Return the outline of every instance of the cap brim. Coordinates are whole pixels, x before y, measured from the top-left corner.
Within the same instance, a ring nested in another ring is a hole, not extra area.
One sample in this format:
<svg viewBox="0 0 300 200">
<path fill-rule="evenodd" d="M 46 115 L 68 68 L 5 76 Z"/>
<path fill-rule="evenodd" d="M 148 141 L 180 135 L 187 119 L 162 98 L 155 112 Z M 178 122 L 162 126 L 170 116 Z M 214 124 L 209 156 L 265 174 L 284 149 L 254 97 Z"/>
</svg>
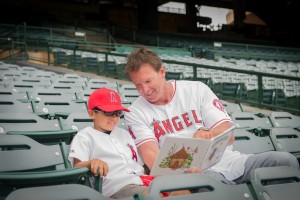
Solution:
<svg viewBox="0 0 300 200">
<path fill-rule="evenodd" d="M 96 107 L 102 110 L 107 112 L 111 112 L 115 111 L 120 110 L 127 112 L 130 112 L 130 110 L 125 107 L 121 106 L 113 105 L 107 105 L 103 106 L 98 106 Z"/>
</svg>

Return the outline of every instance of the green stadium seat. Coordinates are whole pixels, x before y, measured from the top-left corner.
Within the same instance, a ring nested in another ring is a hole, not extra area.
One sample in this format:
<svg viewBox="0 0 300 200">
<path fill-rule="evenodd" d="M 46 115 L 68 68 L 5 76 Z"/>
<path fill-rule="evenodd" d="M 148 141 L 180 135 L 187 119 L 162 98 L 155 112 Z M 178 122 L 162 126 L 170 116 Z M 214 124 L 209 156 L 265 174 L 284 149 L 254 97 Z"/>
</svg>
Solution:
<svg viewBox="0 0 300 200">
<path fill-rule="evenodd" d="M 300 164 L 300 131 L 292 128 L 272 128 L 270 132 L 270 137 L 273 143 L 276 150 L 277 151 L 284 151 L 292 153 L 298 160 Z"/>
<path fill-rule="evenodd" d="M 225 109 L 230 116 L 231 113 L 238 112 L 243 112 L 243 110 L 241 104 L 237 103 L 234 103 L 223 100 L 221 100 L 222 103 Z"/>
<path fill-rule="evenodd" d="M 70 143 L 74 135 L 78 132 L 72 129 L 66 130 L 62 130 L 60 123 L 58 119 L 45 119 L 36 115 L 32 113 L 0 113 L 0 134 L 17 135 L 25 135 L 30 137 L 42 143 L 47 144 L 56 144 L 62 141 L 66 142 L 68 144 Z"/>
<path fill-rule="evenodd" d="M 196 200 L 200 199 L 211 200 L 221 199 L 223 200 L 244 199 L 251 200 L 255 199 L 255 198 L 247 184 L 231 185 L 223 183 L 213 179 L 206 175 L 202 174 L 194 173 L 189 174 L 170 175 L 162 176 L 157 176 L 151 183 L 148 192 L 148 196 L 144 199 L 148 200 L 173 199 L 171 200 L 179 199 L 192 199 Z M 181 190 L 197 190 L 200 189 L 203 191 L 186 195 L 181 195 L 168 197 L 166 198 L 160 196 L 161 192 L 165 192 Z"/>
<path fill-rule="evenodd" d="M 63 125 L 64 123 L 64 129 L 68 130 L 71 129 L 78 131 L 88 126 L 94 127 L 93 126 L 93 121 L 89 116 L 87 112 L 79 112 L 77 113 L 73 112 L 75 113 L 70 113 L 66 119 L 65 118 Z"/>
<path fill-rule="evenodd" d="M 300 129 L 300 123 L 299 125 L 300 119 L 300 117 L 287 112 L 277 111 L 272 111 L 269 117 L 274 127 L 285 127 L 296 128 Z"/>
<path fill-rule="evenodd" d="M 63 200 L 70 199 L 76 200 L 74 199 L 95 200 L 107 200 L 111 199 L 104 196 L 95 190 L 87 186 L 79 184 L 62 184 L 60 185 L 43 186 L 37 187 L 33 187 L 18 189 L 10 193 L 6 198 L 6 200 L 21 200 L 19 199 L 26 200 Z"/>
<path fill-rule="evenodd" d="M 184 79 L 183 74 L 182 72 L 166 72 L 166 80 L 180 80 Z"/>
<path fill-rule="evenodd" d="M 87 111 L 87 107 L 85 102 L 76 102 L 69 100 L 64 99 L 50 100 L 44 99 L 37 102 L 33 102 L 34 107 L 34 114 L 35 112 L 38 116 L 39 115 L 60 116 L 66 118 L 70 113 L 75 112 L 83 112 Z"/>
<path fill-rule="evenodd" d="M 72 168 L 67 158 L 68 151 L 65 142 L 54 145 L 44 145 L 26 136 L 20 135 L 0 135 L 0 157 L 1 161 L 0 168 L 0 197 L 6 196 L 15 189 L 38 186 L 52 185 L 72 183 L 81 184 L 87 184 L 87 182 L 90 170 L 87 168 Z M 102 182 L 97 181 L 98 184 L 102 184 Z"/>
<path fill-rule="evenodd" d="M 251 180 L 251 184 L 259 200 L 270 200 L 268 199 L 277 200 L 281 200 L 285 199 L 294 200 L 299 200 L 300 178 L 300 170 L 293 168 L 285 166 L 279 166 L 277 167 L 257 168 L 254 172 Z"/>
<path fill-rule="evenodd" d="M 16 113 L 20 112 L 27 113 L 32 113 L 34 112 L 32 104 L 30 101 L 26 102 L 22 102 L 14 98 L 17 98 L 17 95 L 16 97 L 12 96 L 8 97 L 6 97 L 2 99 L 1 97 L 0 102 L 0 113 Z M 23 101 L 28 101 L 24 99 Z M 2 95 L 1 95 L 2 97 L 4 96 Z"/>
<path fill-rule="evenodd" d="M 260 137 L 244 129 L 235 129 L 234 132 L 235 140 L 233 144 L 233 150 L 236 150 L 242 153 L 251 154 L 259 153 L 269 151 L 275 151 L 275 149 L 271 140 L 269 136 Z"/>
<path fill-rule="evenodd" d="M 231 117 L 234 122 L 238 124 L 237 128 L 246 129 L 248 130 L 253 129 L 266 129 L 268 130 L 272 128 L 273 127 L 268 116 L 260 116 L 255 113 L 249 112 L 235 112 L 231 114 Z"/>
</svg>

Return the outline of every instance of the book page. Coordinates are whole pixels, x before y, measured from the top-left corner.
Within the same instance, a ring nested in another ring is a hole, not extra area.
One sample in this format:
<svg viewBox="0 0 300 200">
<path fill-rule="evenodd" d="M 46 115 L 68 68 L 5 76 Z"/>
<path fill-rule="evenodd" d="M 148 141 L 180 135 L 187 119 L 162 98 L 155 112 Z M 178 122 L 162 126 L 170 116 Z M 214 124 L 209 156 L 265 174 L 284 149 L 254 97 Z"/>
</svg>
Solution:
<svg viewBox="0 0 300 200">
<path fill-rule="evenodd" d="M 150 175 L 162 175 L 181 174 L 191 167 L 197 167 L 203 170 L 219 162 L 228 144 L 231 135 L 235 127 L 233 126 L 216 137 L 212 138 L 211 140 L 207 139 L 199 138 L 184 138 L 179 136 L 169 135 L 165 140 L 163 144 L 152 168 Z"/>
<path fill-rule="evenodd" d="M 181 174 L 183 173 L 192 166 L 199 167 L 201 162 L 205 156 L 211 144 L 211 140 L 204 139 L 200 138 L 187 138 L 168 136 L 165 140 L 163 144 L 159 154 L 151 170 L 150 175 L 162 175 Z"/>
<path fill-rule="evenodd" d="M 202 163 L 201 169 L 204 170 L 207 168 L 208 168 L 217 163 L 221 158 L 227 145 L 231 134 L 228 134 L 222 137 L 219 137 L 215 140 L 212 141 L 212 144 L 209 150 L 208 149 L 208 153 L 204 159 Z"/>
</svg>

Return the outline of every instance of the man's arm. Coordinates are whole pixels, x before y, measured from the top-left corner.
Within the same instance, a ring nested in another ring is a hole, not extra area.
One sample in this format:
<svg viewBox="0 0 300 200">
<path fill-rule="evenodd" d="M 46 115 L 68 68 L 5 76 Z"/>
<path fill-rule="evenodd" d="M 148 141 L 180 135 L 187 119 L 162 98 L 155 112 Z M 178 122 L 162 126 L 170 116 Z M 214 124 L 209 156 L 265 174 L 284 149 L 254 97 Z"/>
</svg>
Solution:
<svg viewBox="0 0 300 200">
<path fill-rule="evenodd" d="M 151 170 L 156 158 L 158 155 L 159 151 L 159 147 L 157 143 L 153 141 L 149 141 L 139 146 L 138 149 L 139 154 L 142 158 L 147 167 Z"/>
<path fill-rule="evenodd" d="M 196 131 L 193 136 L 195 138 L 203 138 L 210 139 L 214 137 L 215 137 L 231 127 L 233 123 L 226 121 L 215 127 L 211 129 L 205 130 L 201 129 Z M 235 138 L 233 134 L 232 134 L 230 138 L 229 145 L 233 144 L 235 140 Z"/>
</svg>

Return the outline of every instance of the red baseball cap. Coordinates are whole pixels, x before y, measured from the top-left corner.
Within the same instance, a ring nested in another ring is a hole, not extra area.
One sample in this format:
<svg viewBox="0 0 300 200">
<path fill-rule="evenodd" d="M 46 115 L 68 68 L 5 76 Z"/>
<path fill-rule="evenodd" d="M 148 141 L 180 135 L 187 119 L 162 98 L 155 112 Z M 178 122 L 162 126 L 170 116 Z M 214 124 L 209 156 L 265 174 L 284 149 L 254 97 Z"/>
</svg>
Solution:
<svg viewBox="0 0 300 200">
<path fill-rule="evenodd" d="M 88 110 L 91 110 L 97 108 L 104 111 L 109 112 L 120 110 L 127 111 L 125 112 L 130 112 L 130 110 L 122 106 L 122 102 L 120 96 L 116 91 L 106 88 L 101 88 L 96 90 L 90 95 L 90 96 L 88 100 Z"/>
</svg>

